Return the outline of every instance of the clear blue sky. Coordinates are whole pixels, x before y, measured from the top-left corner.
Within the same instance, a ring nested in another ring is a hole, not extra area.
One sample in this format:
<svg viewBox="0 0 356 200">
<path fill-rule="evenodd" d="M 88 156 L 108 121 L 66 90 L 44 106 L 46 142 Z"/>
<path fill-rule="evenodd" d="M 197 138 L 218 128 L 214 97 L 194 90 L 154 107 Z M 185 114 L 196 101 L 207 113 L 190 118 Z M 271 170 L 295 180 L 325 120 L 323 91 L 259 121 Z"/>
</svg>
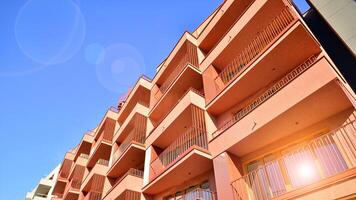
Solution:
<svg viewBox="0 0 356 200">
<path fill-rule="evenodd" d="M 145 74 L 152 78 L 156 67 L 169 53 L 177 41 L 185 30 L 192 31 L 220 4 L 221 0 L 212 0 L 128 1 L 108 0 L 104 1 L 64 0 L 57 1 L 39 0 L 12 0 L 0 2 L 0 146 L 0 200 L 17 200 L 24 199 L 25 193 L 33 188 L 41 178 L 62 161 L 64 153 L 79 142 L 84 132 L 95 127 L 99 122 L 108 107 L 116 104 L 118 96 L 125 92 L 128 86 L 132 85 L 140 74 Z M 305 10 L 305 2 L 296 2 Z"/>
</svg>

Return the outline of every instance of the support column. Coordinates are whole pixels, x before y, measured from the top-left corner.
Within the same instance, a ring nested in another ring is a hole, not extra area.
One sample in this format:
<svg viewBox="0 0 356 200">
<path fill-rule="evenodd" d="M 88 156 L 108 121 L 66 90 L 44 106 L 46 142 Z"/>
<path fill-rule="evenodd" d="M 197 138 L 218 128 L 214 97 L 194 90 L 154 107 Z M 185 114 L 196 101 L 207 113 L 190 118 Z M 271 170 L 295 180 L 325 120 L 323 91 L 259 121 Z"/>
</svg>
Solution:
<svg viewBox="0 0 356 200">
<path fill-rule="evenodd" d="M 242 176 L 242 172 L 240 162 L 238 158 L 237 157 L 226 152 L 222 153 L 213 159 L 214 172 L 218 199 L 223 200 L 227 199 L 232 200 L 234 199 L 234 193 L 233 189 L 231 185 L 231 182 Z"/>
</svg>

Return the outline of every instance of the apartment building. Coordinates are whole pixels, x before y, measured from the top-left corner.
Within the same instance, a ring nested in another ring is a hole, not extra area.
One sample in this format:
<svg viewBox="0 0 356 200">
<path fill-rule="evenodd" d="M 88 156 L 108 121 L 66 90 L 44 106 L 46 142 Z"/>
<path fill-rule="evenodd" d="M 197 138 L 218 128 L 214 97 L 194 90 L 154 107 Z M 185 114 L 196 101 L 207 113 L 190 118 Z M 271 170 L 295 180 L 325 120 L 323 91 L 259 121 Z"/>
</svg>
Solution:
<svg viewBox="0 0 356 200">
<path fill-rule="evenodd" d="M 60 166 L 59 165 L 51 171 L 48 175 L 40 179 L 39 183 L 37 185 L 32 191 L 27 193 L 25 199 L 26 200 L 51 200 L 52 196 L 52 192 L 54 188 L 54 186 L 56 182 Z"/>
<path fill-rule="evenodd" d="M 192 33 L 185 32 L 167 58 L 158 66 L 155 76 L 151 79 L 141 76 L 117 109 L 110 107 L 96 129 L 84 135 L 78 146 L 65 155 L 53 193 L 54 199 L 73 200 L 157 200 L 171 200 L 180 199 L 191 200 L 298 199 L 354 199 L 356 192 L 356 96 L 335 65 L 289 0 L 226 0 Z"/>
</svg>

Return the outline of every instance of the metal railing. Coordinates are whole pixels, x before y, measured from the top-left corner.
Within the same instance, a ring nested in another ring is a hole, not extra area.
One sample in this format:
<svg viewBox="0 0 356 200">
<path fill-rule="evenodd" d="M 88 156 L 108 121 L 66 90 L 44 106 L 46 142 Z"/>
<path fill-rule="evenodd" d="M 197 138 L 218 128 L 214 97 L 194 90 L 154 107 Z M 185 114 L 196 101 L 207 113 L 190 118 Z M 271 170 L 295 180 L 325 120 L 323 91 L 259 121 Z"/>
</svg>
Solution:
<svg viewBox="0 0 356 200">
<path fill-rule="evenodd" d="M 141 170 L 136 169 L 134 168 L 130 168 L 126 173 L 119 178 L 115 185 L 120 183 L 123 179 L 129 175 L 141 178 L 143 178 L 143 173 L 145 173 Z"/>
<path fill-rule="evenodd" d="M 103 166 L 108 166 L 109 165 L 109 161 L 104 159 L 98 159 L 96 163 L 96 164 L 105 165 Z"/>
<path fill-rule="evenodd" d="M 105 132 L 105 130 L 101 133 L 100 134 L 100 135 L 98 139 L 93 141 L 93 142 L 90 154 L 93 154 L 101 142 L 104 142 L 111 143 L 112 137 L 112 135 L 108 133 Z"/>
<path fill-rule="evenodd" d="M 235 200 L 246 199 L 257 200 L 274 198 L 294 189 L 302 187 L 316 182 L 320 180 L 343 172 L 356 166 L 356 121 L 353 121 L 335 130 L 316 138 L 295 148 L 282 152 L 282 156 L 265 164 L 262 164 L 252 171 L 231 183 L 234 191 Z"/>
<path fill-rule="evenodd" d="M 81 153 L 79 156 L 79 157 L 87 159 L 89 158 L 89 155 L 84 153 Z"/>
<path fill-rule="evenodd" d="M 212 190 L 206 189 L 198 188 L 186 193 L 182 195 L 181 199 L 184 200 L 217 200 L 216 193 L 211 191 Z"/>
<path fill-rule="evenodd" d="M 63 194 L 59 193 L 54 193 L 52 199 L 55 198 L 63 198 Z"/>
<path fill-rule="evenodd" d="M 163 117 L 162 117 L 156 122 L 157 124 L 155 127 L 157 128 L 162 122 L 172 111 L 179 103 L 188 93 L 192 91 L 193 92 L 199 95 L 204 98 L 205 97 L 203 92 L 200 91 L 192 87 L 188 88 L 190 89 L 187 89 L 185 93 L 176 101 L 174 105 L 169 108 L 168 113 L 167 111 Z M 157 129 L 153 129 L 148 135 L 147 137 L 148 137 Z"/>
<path fill-rule="evenodd" d="M 275 94 L 288 84 L 297 77 L 309 68 L 314 64 L 318 56 L 314 55 L 313 55 L 300 65 L 292 70 L 281 79 L 272 86 L 261 95 L 248 105 L 235 114 L 234 114 L 232 118 L 223 124 L 224 125 L 219 126 L 217 131 L 213 133 L 214 137 L 234 124 L 239 121 L 248 114 Z"/>
<path fill-rule="evenodd" d="M 249 66 L 251 61 L 255 59 L 258 55 L 272 43 L 274 39 L 278 37 L 282 33 L 291 25 L 295 18 L 291 11 L 289 7 L 285 7 L 262 31 L 258 33 L 254 39 L 248 44 L 246 48 L 242 50 L 240 54 L 231 61 L 218 75 L 215 79 L 216 87 L 219 90 L 223 89 L 231 80 L 241 74 Z M 221 80 L 224 86 L 221 89 L 218 83 Z"/>
<path fill-rule="evenodd" d="M 111 106 L 109 109 L 111 111 L 117 113 L 119 112 L 118 107 Z"/>
<path fill-rule="evenodd" d="M 197 146 L 202 148 L 204 149 L 208 149 L 208 145 L 206 132 L 203 130 L 194 127 L 190 127 L 186 132 L 181 135 L 162 152 L 156 159 L 151 162 L 151 167 L 155 175 L 157 175 L 161 173 L 168 165 L 172 163 L 178 158 L 182 155 L 193 146 Z"/>
<path fill-rule="evenodd" d="M 146 137 L 145 133 L 146 134 L 144 130 L 140 131 L 138 131 L 135 129 L 133 129 L 126 138 L 120 145 L 118 149 L 113 155 L 112 163 L 115 163 L 127 149 L 130 145 L 134 142 L 141 144 L 144 144 L 145 142 Z"/>
<path fill-rule="evenodd" d="M 113 186 L 107 191 L 106 196 L 113 190 L 117 187 L 116 186 L 120 184 L 123 180 L 124 179 L 129 175 L 134 176 L 139 178 L 143 178 L 143 173 L 145 173 L 141 170 L 136 169 L 134 168 L 130 168 L 125 174 L 118 178 Z M 105 197 L 102 198 L 105 199 Z"/>
<path fill-rule="evenodd" d="M 176 65 L 174 70 L 169 74 L 167 78 L 164 82 L 159 88 L 159 92 L 160 90 L 162 94 L 160 97 L 157 98 L 156 104 L 159 100 L 168 89 L 173 82 L 183 69 L 189 64 L 195 68 L 199 69 L 198 68 L 199 63 L 198 62 L 197 49 L 194 45 L 189 42 L 187 42 L 186 45 L 187 50 L 180 60 L 178 64 Z"/>
</svg>

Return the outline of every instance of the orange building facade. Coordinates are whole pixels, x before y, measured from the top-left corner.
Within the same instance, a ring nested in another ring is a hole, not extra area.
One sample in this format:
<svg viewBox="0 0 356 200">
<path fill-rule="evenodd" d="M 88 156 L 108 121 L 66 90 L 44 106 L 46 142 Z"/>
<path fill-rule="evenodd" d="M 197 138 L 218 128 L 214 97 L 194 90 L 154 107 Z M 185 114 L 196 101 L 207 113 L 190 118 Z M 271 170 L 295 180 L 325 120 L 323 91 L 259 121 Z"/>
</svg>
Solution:
<svg viewBox="0 0 356 200">
<path fill-rule="evenodd" d="M 119 103 L 118 109 L 110 107 L 95 130 L 85 134 L 79 144 L 65 155 L 53 193 L 58 200 L 172 200 L 176 199 L 195 200 L 328 199 L 356 199 L 356 96 L 289 0 L 226 0 L 192 33 L 185 32 L 169 55 L 158 68 L 152 80 L 144 76 L 140 77 L 123 102 Z"/>
</svg>

